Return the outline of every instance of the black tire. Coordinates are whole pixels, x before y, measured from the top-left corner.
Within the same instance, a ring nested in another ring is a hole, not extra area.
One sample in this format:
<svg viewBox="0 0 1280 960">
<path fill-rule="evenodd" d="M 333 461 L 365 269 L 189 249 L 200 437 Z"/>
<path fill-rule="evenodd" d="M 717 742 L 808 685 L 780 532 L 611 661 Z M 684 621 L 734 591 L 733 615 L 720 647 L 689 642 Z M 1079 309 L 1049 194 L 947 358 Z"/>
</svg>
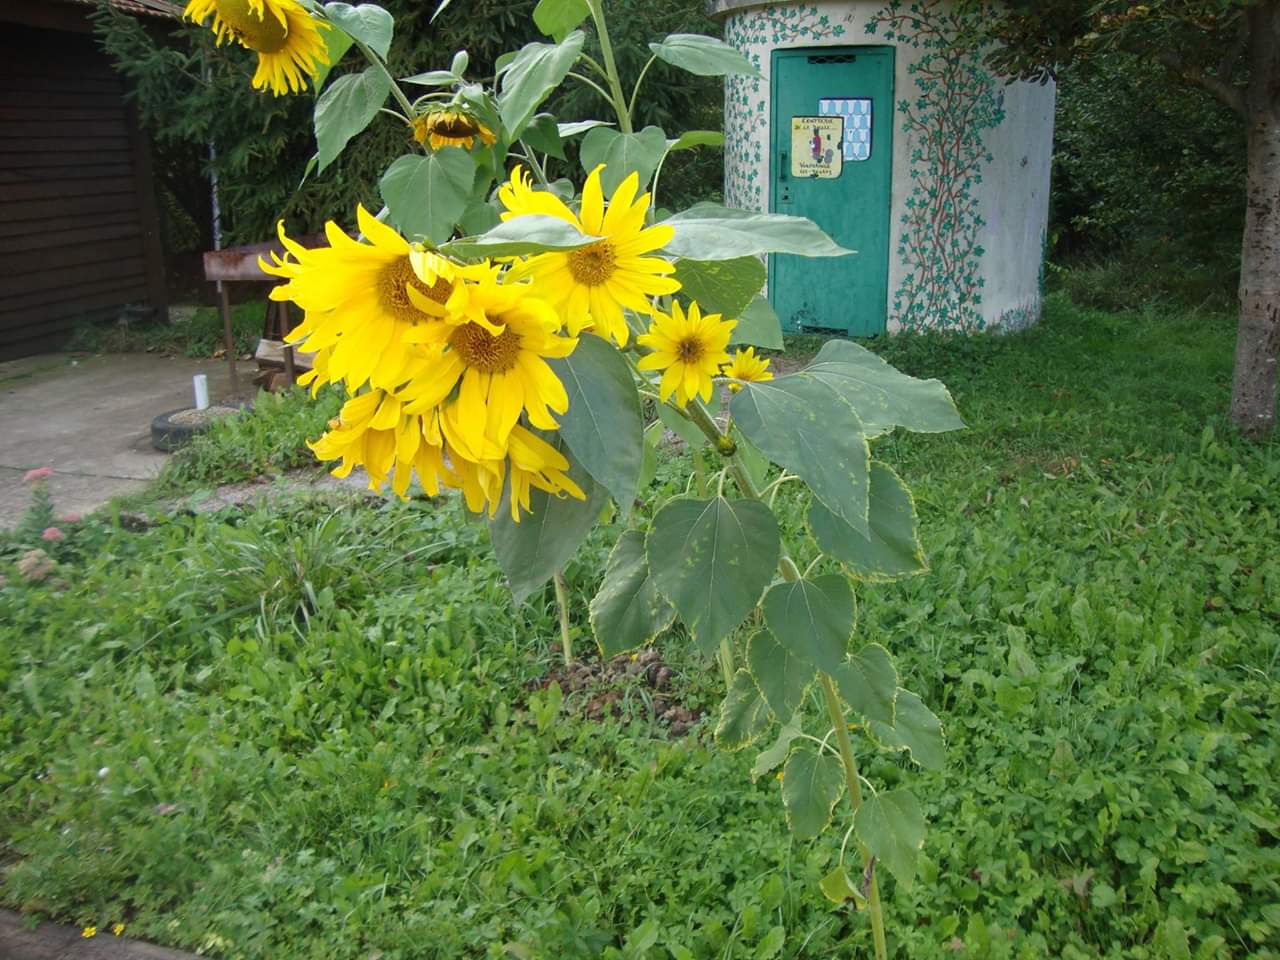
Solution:
<svg viewBox="0 0 1280 960">
<path fill-rule="evenodd" d="M 151 421 L 151 438 L 153 447 L 164 452 L 174 452 L 189 443 L 198 434 L 207 429 L 209 422 L 197 424 L 187 424 L 175 422 L 171 419 L 174 415 L 189 412 L 194 408 L 181 408 L 160 414 Z M 251 410 L 251 405 L 246 402 L 238 405 L 244 410 Z M 229 404 L 216 404 L 213 406 L 224 407 Z"/>
</svg>

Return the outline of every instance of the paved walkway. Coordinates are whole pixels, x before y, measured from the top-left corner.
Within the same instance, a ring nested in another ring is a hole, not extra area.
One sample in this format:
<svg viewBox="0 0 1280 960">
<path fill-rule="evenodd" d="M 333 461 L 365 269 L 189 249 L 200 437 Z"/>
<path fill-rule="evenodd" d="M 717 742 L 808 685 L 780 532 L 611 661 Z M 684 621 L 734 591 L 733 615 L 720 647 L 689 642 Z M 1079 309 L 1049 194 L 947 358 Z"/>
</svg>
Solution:
<svg viewBox="0 0 1280 960">
<path fill-rule="evenodd" d="M 57 354 L 0 363 L 0 529 L 15 524 L 30 502 L 30 488 L 21 481 L 28 469 L 47 466 L 55 471 L 50 486 L 57 514 L 91 512 L 115 496 L 137 491 L 158 473 L 167 456 L 150 447 L 150 422 L 156 415 L 193 405 L 192 377 L 199 372 L 208 375 L 211 400 L 223 399 L 230 391 L 225 361 L 172 358 L 149 354 L 102 355 L 79 358 Z M 254 365 L 243 362 L 239 367 L 241 384 L 249 384 Z"/>
</svg>

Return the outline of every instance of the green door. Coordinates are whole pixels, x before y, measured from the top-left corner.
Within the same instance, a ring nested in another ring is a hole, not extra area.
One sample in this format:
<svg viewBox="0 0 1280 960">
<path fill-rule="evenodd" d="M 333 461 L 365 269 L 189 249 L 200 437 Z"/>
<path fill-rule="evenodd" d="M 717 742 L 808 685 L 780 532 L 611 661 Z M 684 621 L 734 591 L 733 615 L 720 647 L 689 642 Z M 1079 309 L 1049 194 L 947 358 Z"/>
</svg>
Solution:
<svg viewBox="0 0 1280 960">
<path fill-rule="evenodd" d="M 894 50 L 890 47 L 822 47 L 772 52 L 771 115 L 771 211 L 810 218 L 843 247 L 857 251 L 856 255 L 840 258 L 810 258 L 788 255 L 771 256 L 769 266 L 769 295 L 786 331 L 829 331 L 855 336 L 881 335 L 886 328 L 892 161 Z"/>
</svg>

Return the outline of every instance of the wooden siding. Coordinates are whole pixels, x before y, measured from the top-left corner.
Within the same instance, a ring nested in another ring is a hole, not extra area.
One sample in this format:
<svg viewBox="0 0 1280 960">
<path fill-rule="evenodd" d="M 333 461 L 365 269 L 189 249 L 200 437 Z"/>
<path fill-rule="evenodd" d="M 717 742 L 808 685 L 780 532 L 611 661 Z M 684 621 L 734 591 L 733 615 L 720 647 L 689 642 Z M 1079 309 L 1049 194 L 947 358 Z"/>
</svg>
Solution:
<svg viewBox="0 0 1280 960">
<path fill-rule="evenodd" d="M 0 360 L 32 354 L 58 345 L 80 319 L 107 316 L 130 304 L 164 307 L 164 291 L 154 194 L 148 152 L 124 96 L 123 84 L 89 35 L 2 23 L 0 27 Z"/>
</svg>

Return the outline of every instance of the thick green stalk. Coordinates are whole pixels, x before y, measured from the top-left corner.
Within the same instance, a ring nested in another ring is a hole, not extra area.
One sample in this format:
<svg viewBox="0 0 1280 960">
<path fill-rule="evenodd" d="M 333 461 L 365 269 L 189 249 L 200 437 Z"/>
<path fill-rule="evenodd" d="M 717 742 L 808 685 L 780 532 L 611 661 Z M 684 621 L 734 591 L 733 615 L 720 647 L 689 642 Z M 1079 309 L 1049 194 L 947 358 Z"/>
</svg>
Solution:
<svg viewBox="0 0 1280 960">
<path fill-rule="evenodd" d="M 819 671 L 820 682 L 831 722 L 834 729 L 844 771 L 852 815 L 856 816 L 862 802 L 862 791 L 854 753 L 842 707 L 830 675 L 823 671 Z M 868 905 L 877 960 L 887 960 L 887 947 L 882 904 L 880 898 L 876 873 L 872 867 Z M 701 404 L 696 399 L 687 408 L 691 420 L 702 430 L 717 449 L 724 449 L 723 443 L 728 439 Z M 753 499 L 762 499 L 760 492 L 735 451 L 726 457 L 730 469 L 743 494 Z M 779 562 L 779 571 L 785 580 L 793 582 L 801 578 L 801 574 L 793 559 L 783 550 Z M 864 874 L 871 863 L 871 854 L 861 846 Z"/>
<path fill-rule="evenodd" d="M 620 131 L 625 134 L 633 133 L 632 121 L 627 99 L 620 83 L 603 9 L 603 0 L 587 0 L 600 42 L 602 58 Z"/>
<path fill-rule="evenodd" d="M 373 50 L 360 40 L 352 38 L 354 44 L 371 64 L 385 74 L 390 84 L 391 91 L 404 113 L 404 118 L 412 124 L 414 117 L 414 108 L 401 89 L 396 79 L 391 73 L 384 62 Z"/>
<path fill-rule="evenodd" d="M 558 611 L 564 661 L 566 666 L 572 665 L 573 659 L 572 641 L 569 628 L 567 586 L 563 571 L 557 568 L 554 572 L 554 582 Z"/>
</svg>

